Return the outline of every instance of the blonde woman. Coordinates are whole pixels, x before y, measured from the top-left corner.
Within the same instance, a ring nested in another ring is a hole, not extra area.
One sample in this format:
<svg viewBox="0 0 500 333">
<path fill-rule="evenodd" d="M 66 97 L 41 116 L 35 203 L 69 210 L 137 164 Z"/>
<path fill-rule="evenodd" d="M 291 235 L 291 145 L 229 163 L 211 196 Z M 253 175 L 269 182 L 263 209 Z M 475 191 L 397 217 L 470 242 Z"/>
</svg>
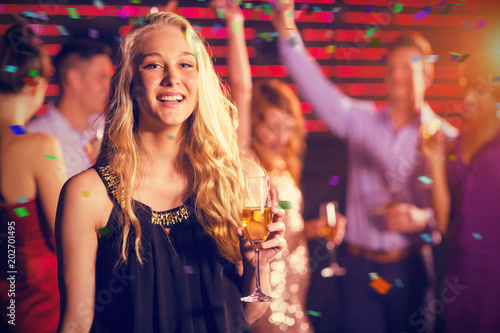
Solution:
<svg viewBox="0 0 500 333">
<path fill-rule="evenodd" d="M 185 19 L 172 13 L 161 13 L 150 16 L 144 25 L 134 28 L 122 41 L 120 59 L 111 83 L 110 101 L 106 109 L 106 126 L 102 149 L 95 166 L 71 179 L 63 189 L 57 223 L 58 258 L 60 263 L 61 317 L 59 331 L 128 332 L 243 332 L 268 308 L 268 303 L 248 303 L 245 308 L 239 297 L 250 294 L 255 285 L 255 269 L 253 265 L 253 250 L 241 231 L 242 185 L 242 170 L 232 116 L 235 110 L 220 88 L 220 83 L 203 43 Z M 261 276 L 264 293 L 270 292 L 268 262 L 287 245 L 284 239 L 283 211 L 275 208 L 273 191 L 274 223 L 268 227 L 271 233 L 267 241 L 262 244 L 261 261 Z M 246 167 L 260 170 L 258 166 L 248 162 Z"/>
</svg>

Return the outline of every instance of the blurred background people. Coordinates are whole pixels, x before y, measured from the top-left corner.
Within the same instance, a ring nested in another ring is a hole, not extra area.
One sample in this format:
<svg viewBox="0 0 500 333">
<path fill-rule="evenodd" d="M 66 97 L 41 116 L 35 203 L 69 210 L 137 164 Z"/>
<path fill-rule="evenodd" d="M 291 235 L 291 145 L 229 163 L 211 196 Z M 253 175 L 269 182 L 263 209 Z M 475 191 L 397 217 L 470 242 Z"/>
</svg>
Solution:
<svg viewBox="0 0 500 333">
<path fill-rule="evenodd" d="M 310 279 L 309 256 L 303 218 L 301 214 L 303 202 L 302 194 L 299 188 L 306 133 L 299 99 L 286 84 L 276 79 L 259 81 L 252 86 L 252 80 L 250 66 L 244 34 L 244 17 L 237 2 L 228 0 L 217 0 L 210 3 L 225 20 L 228 39 L 228 50 L 227 59 L 229 86 L 232 98 L 238 109 L 238 135 L 244 149 L 256 156 L 269 175 L 271 187 L 276 189 L 279 201 L 286 210 L 285 217 L 287 248 L 270 264 L 272 295 L 276 300 L 271 303 L 267 312 L 252 327 L 253 332 L 313 332 L 306 311 L 306 297 Z M 317 237 L 319 229 L 311 232 Z"/>
<path fill-rule="evenodd" d="M 348 222 L 344 250 L 339 253 L 339 263 L 348 271 L 341 281 L 342 324 L 344 332 L 416 332 L 422 328 L 410 322 L 410 316 L 417 311 L 423 303 L 429 284 L 423 252 L 430 252 L 421 234 L 427 234 L 427 242 L 433 243 L 433 234 L 438 239 L 429 189 L 416 179 L 426 173 L 424 159 L 419 150 L 419 136 L 420 126 L 438 118 L 424 100 L 425 92 L 432 82 L 433 65 L 424 61 L 431 52 L 430 45 L 420 33 L 403 34 L 391 47 L 387 62 L 386 82 L 388 94 L 388 106 L 379 111 L 373 102 L 356 100 L 345 95 L 324 76 L 316 62 L 310 60 L 294 21 L 294 1 L 285 0 L 277 3 L 272 21 L 279 35 L 279 50 L 283 61 L 304 98 L 312 104 L 314 112 L 325 122 L 328 128 L 348 143 L 349 159 L 347 202 L 347 214 Z M 384 282 L 392 286 L 397 278 L 405 288 L 381 289 Z M 448 136 L 456 136 L 456 129 L 443 122 L 443 129 Z M 369 273 L 377 273 L 379 277 L 371 277 Z"/>
<path fill-rule="evenodd" d="M 484 52 L 479 52 L 466 66 L 464 77 L 466 83 L 463 103 L 466 115 L 472 123 L 472 127 L 463 133 L 454 141 L 445 141 L 441 133 L 422 141 L 422 147 L 428 158 L 431 165 L 431 176 L 433 180 L 433 196 L 438 225 L 441 231 L 448 234 L 449 242 L 446 258 L 446 267 L 440 297 L 444 305 L 444 326 L 446 332 L 500 332 L 500 321 L 497 316 L 500 309 L 500 286 L 497 281 L 500 271 L 498 260 L 500 253 L 500 208 L 497 201 L 500 196 L 500 83 L 492 80 L 500 75 L 500 67 L 498 62 L 489 60 Z M 455 285 L 457 289 L 445 291 L 450 284 Z"/>
<path fill-rule="evenodd" d="M 52 134 L 60 141 L 63 150 L 68 178 L 90 167 L 93 161 L 98 154 L 104 126 L 102 118 L 97 118 L 103 110 L 109 91 L 109 85 L 112 73 L 111 48 L 101 42 L 90 39 L 78 39 L 65 45 L 57 55 L 54 61 L 57 79 L 61 90 L 61 94 L 56 106 L 50 105 L 46 115 L 37 117 L 30 122 L 26 127 L 30 132 L 42 132 Z"/>
<path fill-rule="evenodd" d="M 10 27 L 4 36 L 0 54 L 0 65 L 1 69 L 12 68 L 0 72 L 0 217 L 0 243 L 2 248 L 0 290 L 1 332 L 56 332 L 59 315 L 59 300 L 57 276 L 57 264 L 53 240 L 55 218 L 57 202 L 60 190 L 66 177 L 64 167 L 60 169 L 57 159 L 62 159 L 62 151 L 57 139 L 47 134 L 27 134 L 24 130 L 24 126 L 40 107 L 44 100 L 49 78 L 50 58 L 45 52 L 41 44 L 27 24 L 19 22 Z M 13 301 L 15 311 L 11 311 Z M 7 271 L 13 271 L 18 273 L 11 274 Z"/>
</svg>

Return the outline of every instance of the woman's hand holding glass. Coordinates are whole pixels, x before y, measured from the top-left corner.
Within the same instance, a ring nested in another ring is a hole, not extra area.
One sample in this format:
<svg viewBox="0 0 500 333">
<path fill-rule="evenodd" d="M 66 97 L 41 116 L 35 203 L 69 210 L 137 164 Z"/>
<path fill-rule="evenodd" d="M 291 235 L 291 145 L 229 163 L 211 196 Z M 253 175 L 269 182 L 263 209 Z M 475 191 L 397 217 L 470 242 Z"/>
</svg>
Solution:
<svg viewBox="0 0 500 333">
<path fill-rule="evenodd" d="M 285 213 L 283 209 L 277 209 L 276 194 L 274 189 L 269 189 L 268 184 L 267 177 L 262 176 L 246 177 L 245 200 L 243 211 L 243 226 L 237 230 L 240 240 L 240 247 L 245 267 L 252 266 L 256 271 L 256 287 L 252 295 L 242 298 L 243 301 L 253 302 L 271 301 L 275 299 L 264 294 L 261 289 L 260 282 L 260 269 L 269 270 L 268 265 L 274 257 L 286 247 L 286 242 L 284 238 L 285 225 L 282 221 Z M 249 183 L 261 184 L 256 186 Z M 254 200 L 260 196 L 260 199 Z M 261 202 L 257 205 L 255 202 Z"/>
</svg>

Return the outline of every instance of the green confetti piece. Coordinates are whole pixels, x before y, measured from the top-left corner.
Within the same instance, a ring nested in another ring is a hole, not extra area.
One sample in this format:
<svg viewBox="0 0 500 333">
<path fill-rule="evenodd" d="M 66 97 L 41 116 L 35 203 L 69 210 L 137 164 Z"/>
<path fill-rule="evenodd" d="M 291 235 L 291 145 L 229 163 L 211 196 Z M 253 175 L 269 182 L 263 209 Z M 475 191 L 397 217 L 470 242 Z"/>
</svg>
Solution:
<svg viewBox="0 0 500 333">
<path fill-rule="evenodd" d="M 402 45 L 403 47 L 411 45 L 411 44 L 414 42 L 410 40 L 406 42 Z"/>
<path fill-rule="evenodd" d="M 76 9 L 77 8 L 67 8 L 68 13 L 70 18 L 75 19 L 79 19 L 81 18 L 78 13 Z"/>
<path fill-rule="evenodd" d="M 378 273 L 374 272 L 372 272 L 368 273 L 368 274 L 371 280 L 374 280 L 378 278 L 379 277 Z"/>
<path fill-rule="evenodd" d="M 35 69 L 30 69 L 28 72 L 28 76 L 30 77 L 34 77 L 38 76 L 39 71 Z"/>
<path fill-rule="evenodd" d="M 98 236 L 104 236 L 109 234 L 113 232 L 112 231 L 111 228 L 110 228 L 106 226 L 107 227 L 105 227 L 98 229 L 97 234 L 98 232 Z"/>
<path fill-rule="evenodd" d="M 279 207 L 283 209 L 292 209 L 292 205 L 293 206 L 291 201 L 279 201 L 278 204 Z"/>
<path fill-rule="evenodd" d="M 253 6 L 253 4 L 251 3 L 244 3 L 243 7 L 246 9 L 251 9 Z"/>
<path fill-rule="evenodd" d="M 271 15 L 272 13 L 272 6 L 268 4 L 264 4 L 266 5 L 263 5 L 263 8 L 266 14 L 267 15 Z"/>
<path fill-rule="evenodd" d="M 42 155 L 45 157 L 51 159 L 58 159 L 56 157 L 49 155 Z"/>
<path fill-rule="evenodd" d="M 399 3 L 397 4 L 396 4 L 394 8 L 393 13 L 401 13 L 404 7 L 404 4 Z"/>
<path fill-rule="evenodd" d="M 377 47 L 380 41 L 380 38 L 375 38 L 370 42 L 369 47 Z"/>
<path fill-rule="evenodd" d="M 364 37 L 367 38 L 371 38 L 376 31 L 377 29 L 376 27 L 373 27 L 369 28 Z"/>
<path fill-rule="evenodd" d="M 141 0 L 131 0 L 130 3 L 135 4 L 141 4 Z"/>
<path fill-rule="evenodd" d="M 231 32 L 235 33 L 239 33 L 242 32 L 242 26 L 243 26 L 242 22 L 235 21 L 237 22 L 232 22 L 231 27 Z"/>
<path fill-rule="evenodd" d="M 461 56 L 461 54 L 456 52 L 449 52 L 449 54 L 457 56 Z"/>
<path fill-rule="evenodd" d="M 322 315 L 322 313 L 320 312 L 315 311 L 311 310 L 307 310 L 306 313 L 312 316 L 317 317 L 321 317 Z"/>
<path fill-rule="evenodd" d="M 426 176 L 420 176 L 416 179 L 425 184 L 429 184 L 433 183 L 433 180 Z"/>
<path fill-rule="evenodd" d="M 224 9 L 222 8 L 217 8 L 215 9 L 216 11 L 217 16 L 219 19 L 223 19 L 225 17 L 224 13 Z"/>
<path fill-rule="evenodd" d="M 30 215 L 30 214 L 26 207 L 18 207 L 13 209 L 17 217 L 25 217 Z"/>
</svg>

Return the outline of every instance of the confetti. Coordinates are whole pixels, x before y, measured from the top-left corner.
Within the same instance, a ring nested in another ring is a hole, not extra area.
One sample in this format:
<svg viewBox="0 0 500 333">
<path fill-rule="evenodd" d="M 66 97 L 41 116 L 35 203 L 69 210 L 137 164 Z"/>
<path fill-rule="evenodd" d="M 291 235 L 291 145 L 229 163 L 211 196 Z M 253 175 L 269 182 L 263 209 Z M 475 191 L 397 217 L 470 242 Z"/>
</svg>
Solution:
<svg viewBox="0 0 500 333">
<path fill-rule="evenodd" d="M 103 9 L 104 7 L 104 3 L 102 1 L 98 0 L 93 0 L 93 5 L 97 7 L 99 9 Z"/>
<path fill-rule="evenodd" d="M 66 8 L 68 12 L 70 18 L 74 19 L 78 19 L 82 17 L 79 16 L 77 9 L 76 11 L 76 8 Z"/>
<path fill-rule="evenodd" d="M 69 33 L 65 27 L 63 26 L 57 25 L 59 26 L 56 26 L 61 36 L 62 35 L 69 35 Z"/>
<path fill-rule="evenodd" d="M 418 62 L 420 59 L 421 58 L 417 55 L 415 55 L 414 57 L 413 55 L 412 62 L 414 63 Z"/>
<path fill-rule="evenodd" d="M 292 205 L 293 206 L 291 201 L 280 201 L 279 200 L 278 205 L 281 209 L 292 209 Z"/>
<path fill-rule="evenodd" d="M 380 38 L 374 38 L 370 43 L 368 46 L 371 47 L 377 47 L 380 41 Z"/>
<path fill-rule="evenodd" d="M 379 63 L 381 64 L 385 64 L 387 60 L 387 55 L 384 55 L 380 58 Z"/>
<path fill-rule="evenodd" d="M 492 79 L 493 82 L 497 82 L 500 81 L 500 76 L 496 77 Z"/>
<path fill-rule="evenodd" d="M 396 279 L 394 280 L 397 287 L 400 288 L 404 287 L 403 283 L 401 279 Z"/>
<path fill-rule="evenodd" d="M 477 240 L 482 240 L 482 236 L 478 233 L 472 233 L 473 237 Z"/>
<path fill-rule="evenodd" d="M 27 197 L 21 196 L 23 197 L 18 197 L 17 200 L 19 203 L 25 203 L 29 202 L 29 199 Z"/>
<path fill-rule="evenodd" d="M 312 316 L 317 317 L 321 317 L 322 315 L 322 313 L 320 312 L 315 311 L 311 310 L 307 310 L 306 313 Z"/>
<path fill-rule="evenodd" d="M 231 23 L 231 32 L 235 33 L 239 33 L 242 32 L 242 26 L 243 26 L 242 22 L 236 21 L 232 22 Z"/>
<path fill-rule="evenodd" d="M 98 229 L 97 234 L 98 232 L 98 236 L 104 236 L 109 234 L 112 233 L 111 227 L 110 229 L 107 225 L 106 227 L 105 227 Z"/>
<path fill-rule="evenodd" d="M 372 272 L 368 273 L 368 274 L 371 280 L 374 280 L 378 278 L 379 277 L 378 273 L 374 272 Z"/>
<path fill-rule="evenodd" d="M 465 54 L 461 56 L 459 60 L 458 58 L 458 63 L 462 63 L 469 58 L 470 54 Z"/>
<path fill-rule="evenodd" d="M 430 234 L 426 233 L 422 233 L 421 235 L 420 233 L 420 238 L 424 241 L 428 243 L 432 243 L 433 241 L 433 239 Z"/>
<path fill-rule="evenodd" d="M 393 13 L 401 13 L 403 11 L 404 5 L 404 4 L 403 4 L 400 3 L 396 4 L 393 10 Z"/>
<path fill-rule="evenodd" d="M 24 11 L 23 10 L 23 15 L 27 17 L 38 18 L 38 15 L 35 13 Z"/>
<path fill-rule="evenodd" d="M 319 7 L 313 7 L 313 11 L 317 12 L 321 12 L 321 8 Z"/>
<path fill-rule="evenodd" d="M 30 214 L 26 207 L 17 207 L 19 208 L 14 208 L 13 210 L 15 213 L 17 217 L 23 217 L 30 216 Z"/>
<path fill-rule="evenodd" d="M 141 4 L 141 0 L 130 0 L 130 3 L 135 4 Z"/>
<path fill-rule="evenodd" d="M 262 6 L 266 14 L 267 15 L 271 15 L 272 13 L 272 6 L 268 4 L 266 4 Z"/>
<path fill-rule="evenodd" d="M 30 77 L 34 77 L 38 76 L 39 71 L 35 69 L 30 69 L 28 72 L 28 76 Z"/>
<path fill-rule="evenodd" d="M 449 155 L 448 156 L 448 160 L 453 161 L 457 160 L 457 156 L 455 154 L 451 154 Z"/>
<path fill-rule="evenodd" d="M 446 5 L 446 6 L 441 13 L 441 14 L 445 15 L 443 14 L 447 14 L 449 13 L 451 9 L 451 5 Z"/>
<path fill-rule="evenodd" d="M 427 56 L 426 62 L 437 62 L 439 57 L 439 55 L 431 55 Z"/>
<path fill-rule="evenodd" d="M 184 266 L 183 267 L 184 273 L 187 274 L 194 274 L 195 272 L 194 268 L 192 266 L 188 265 Z"/>
<path fill-rule="evenodd" d="M 431 11 L 431 6 L 425 6 L 423 9 L 424 12 L 430 13 Z"/>
<path fill-rule="evenodd" d="M 480 29 L 485 27 L 487 25 L 487 21 L 488 20 L 484 19 L 479 21 L 476 23 L 476 29 Z"/>
<path fill-rule="evenodd" d="M 301 11 L 303 11 L 307 10 L 308 6 L 308 4 L 302 4 L 300 8 Z"/>
<path fill-rule="evenodd" d="M 441 1 L 438 5 L 436 5 L 437 8 L 442 7 L 448 2 L 450 1 L 448 0 L 443 0 L 445 1 Z"/>
<path fill-rule="evenodd" d="M 25 134 L 27 133 L 22 125 L 12 125 L 14 126 L 9 126 L 9 127 L 13 134 L 18 135 Z"/>
<path fill-rule="evenodd" d="M 90 192 L 87 190 L 83 190 L 80 192 L 82 197 L 90 197 Z"/>
<path fill-rule="evenodd" d="M 220 19 L 223 19 L 224 17 L 224 9 L 222 8 L 218 8 L 214 9 L 216 10 L 217 17 Z"/>
<path fill-rule="evenodd" d="M 369 28 L 364 37 L 365 38 L 371 38 L 376 31 L 377 29 L 376 27 L 373 27 Z"/>
<path fill-rule="evenodd" d="M 367 14 L 371 13 L 373 11 L 374 7 L 373 3 L 372 5 L 368 5 L 366 8 L 364 13 Z"/>
<path fill-rule="evenodd" d="M 253 6 L 253 4 L 251 3 L 244 3 L 243 6 L 245 9 L 251 9 Z"/>
<path fill-rule="evenodd" d="M 326 53 L 329 53 L 330 54 L 335 52 L 336 46 L 334 45 L 328 45 L 326 48 Z"/>
<path fill-rule="evenodd" d="M 337 186 L 339 182 L 340 177 L 335 175 L 331 176 L 330 175 L 329 181 L 329 185 L 333 186 Z"/>
<path fill-rule="evenodd" d="M 380 277 L 377 277 L 376 279 L 372 281 L 369 285 L 376 291 L 380 294 L 381 294 L 385 295 L 392 287 L 393 286 L 384 279 Z"/>
<path fill-rule="evenodd" d="M 99 38 L 99 31 L 95 29 L 89 29 L 88 31 L 88 35 L 90 38 L 97 39 Z"/>
<path fill-rule="evenodd" d="M 42 155 L 45 157 L 51 159 L 58 159 L 56 157 L 49 155 Z"/>
<path fill-rule="evenodd" d="M 331 11 L 333 12 L 331 13 L 336 13 L 340 12 L 341 8 L 342 7 L 334 7 Z"/>
<path fill-rule="evenodd" d="M 413 42 L 414 41 L 410 40 L 406 42 L 402 45 L 403 47 L 410 46 Z"/>
<path fill-rule="evenodd" d="M 461 22 L 464 27 L 464 28 L 469 29 L 471 29 L 471 27 L 469 23 L 465 21 L 463 21 Z"/>
<path fill-rule="evenodd" d="M 420 11 L 416 13 L 413 17 L 413 18 L 418 19 L 424 19 L 429 13 L 425 11 Z"/>
<path fill-rule="evenodd" d="M 434 181 L 433 180 L 426 176 L 420 176 L 416 179 L 425 184 L 430 184 Z"/>
<path fill-rule="evenodd" d="M 13 73 L 17 72 L 18 68 L 17 66 L 6 65 L 3 70 L 4 71 Z"/>
<path fill-rule="evenodd" d="M 453 55 L 450 57 L 450 61 L 455 61 L 459 59 L 459 56 L 457 55 Z"/>
</svg>

